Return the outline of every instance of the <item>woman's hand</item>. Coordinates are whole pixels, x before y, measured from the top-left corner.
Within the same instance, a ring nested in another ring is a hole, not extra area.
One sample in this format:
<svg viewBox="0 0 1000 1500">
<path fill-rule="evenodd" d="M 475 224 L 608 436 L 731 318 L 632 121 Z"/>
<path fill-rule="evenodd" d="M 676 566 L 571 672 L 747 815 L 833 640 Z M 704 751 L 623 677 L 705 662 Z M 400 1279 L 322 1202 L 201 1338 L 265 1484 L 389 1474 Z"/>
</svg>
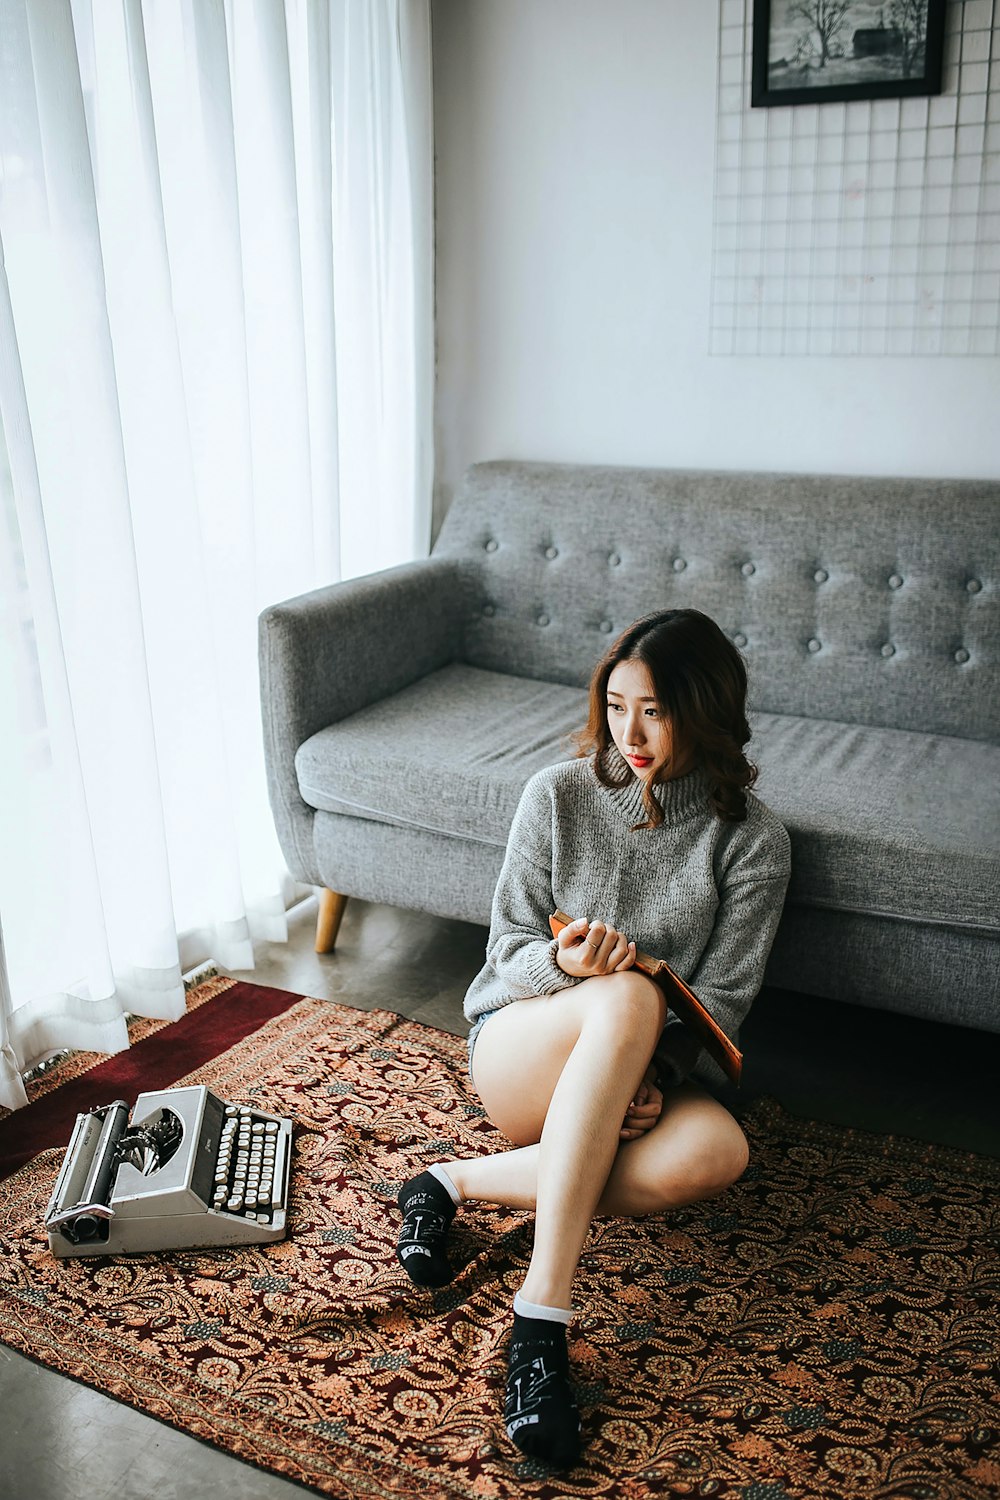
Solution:
<svg viewBox="0 0 1000 1500">
<path fill-rule="evenodd" d="M 581 918 L 566 926 L 560 933 L 557 940 L 556 962 L 563 971 L 572 977 L 585 978 L 608 974 L 631 967 L 635 963 L 636 945 L 608 924 Z"/>
<path fill-rule="evenodd" d="M 626 1141 L 636 1139 L 647 1132 L 657 1123 L 663 1108 L 663 1095 L 655 1083 L 655 1069 L 650 1065 L 628 1110 L 620 1132 L 620 1139 Z"/>
</svg>

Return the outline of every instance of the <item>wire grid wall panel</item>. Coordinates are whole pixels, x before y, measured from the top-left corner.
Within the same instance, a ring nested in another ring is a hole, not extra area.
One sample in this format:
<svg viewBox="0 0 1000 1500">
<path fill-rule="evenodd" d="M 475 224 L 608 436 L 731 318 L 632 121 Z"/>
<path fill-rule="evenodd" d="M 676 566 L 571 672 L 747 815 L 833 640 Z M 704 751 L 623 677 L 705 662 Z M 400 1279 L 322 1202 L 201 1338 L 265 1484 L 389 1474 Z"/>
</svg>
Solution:
<svg viewBox="0 0 1000 1500">
<path fill-rule="evenodd" d="M 996 355 L 1000 345 L 1000 0 L 950 0 L 946 12 L 943 91 L 940 96 L 750 108 L 753 0 L 721 0 L 710 331 L 712 355 Z M 858 16 L 874 7 L 858 4 Z"/>
</svg>

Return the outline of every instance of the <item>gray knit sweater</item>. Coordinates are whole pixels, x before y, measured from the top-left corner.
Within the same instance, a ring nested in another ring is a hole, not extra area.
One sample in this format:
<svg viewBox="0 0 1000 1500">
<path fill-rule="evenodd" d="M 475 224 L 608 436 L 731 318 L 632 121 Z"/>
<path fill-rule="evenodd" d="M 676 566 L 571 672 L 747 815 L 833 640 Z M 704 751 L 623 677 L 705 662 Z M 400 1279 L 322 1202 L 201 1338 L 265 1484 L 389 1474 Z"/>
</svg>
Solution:
<svg viewBox="0 0 1000 1500">
<path fill-rule="evenodd" d="M 469 1021 L 521 998 L 550 995 L 580 982 L 559 969 L 547 919 L 554 910 L 613 924 L 644 951 L 668 961 L 734 1041 L 760 985 L 782 908 L 790 872 L 789 839 L 780 821 L 750 792 L 744 822 L 724 822 L 710 811 L 706 775 L 700 770 L 656 787 L 665 821 L 655 830 L 633 828 L 646 819 L 638 777 L 620 789 L 605 788 L 587 758 L 543 768 L 527 782 L 510 830 L 505 860 L 495 891 L 486 963 L 467 992 L 464 1008 Z M 663 1082 L 676 1083 L 690 1075 L 714 1086 L 725 1081 L 722 1072 L 675 1017 L 669 1017 L 654 1057 Z M 613 768 L 627 764 L 612 750 Z"/>
</svg>

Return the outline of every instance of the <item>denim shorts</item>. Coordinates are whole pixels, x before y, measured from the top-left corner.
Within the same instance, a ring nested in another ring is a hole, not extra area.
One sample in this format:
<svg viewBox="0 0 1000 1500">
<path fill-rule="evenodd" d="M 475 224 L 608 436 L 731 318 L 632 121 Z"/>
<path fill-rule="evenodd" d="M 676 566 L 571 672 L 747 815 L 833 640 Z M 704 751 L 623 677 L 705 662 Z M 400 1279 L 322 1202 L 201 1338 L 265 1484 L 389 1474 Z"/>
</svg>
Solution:
<svg viewBox="0 0 1000 1500">
<path fill-rule="evenodd" d="M 470 1079 L 472 1078 L 472 1059 L 474 1046 L 480 1032 L 485 1024 L 498 1010 L 494 1009 L 485 1012 L 478 1016 L 473 1023 L 468 1038 L 468 1067 Z"/>
</svg>

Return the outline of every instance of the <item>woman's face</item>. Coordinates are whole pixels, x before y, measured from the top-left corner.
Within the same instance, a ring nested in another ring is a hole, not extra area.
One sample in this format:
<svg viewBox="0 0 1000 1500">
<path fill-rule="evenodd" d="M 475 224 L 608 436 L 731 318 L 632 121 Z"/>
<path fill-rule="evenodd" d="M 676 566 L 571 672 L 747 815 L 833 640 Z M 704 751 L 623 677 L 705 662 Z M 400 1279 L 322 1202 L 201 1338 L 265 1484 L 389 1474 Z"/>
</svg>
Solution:
<svg viewBox="0 0 1000 1500">
<path fill-rule="evenodd" d="M 641 661 L 628 660 L 616 664 L 609 677 L 607 688 L 607 710 L 608 722 L 615 745 L 637 775 L 643 779 L 654 778 L 667 766 L 671 758 L 672 738 L 669 722 L 658 706 L 651 677 L 645 665 Z M 671 768 L 671 774 L 678 774 L 677 769 Z"/>
</svg>

